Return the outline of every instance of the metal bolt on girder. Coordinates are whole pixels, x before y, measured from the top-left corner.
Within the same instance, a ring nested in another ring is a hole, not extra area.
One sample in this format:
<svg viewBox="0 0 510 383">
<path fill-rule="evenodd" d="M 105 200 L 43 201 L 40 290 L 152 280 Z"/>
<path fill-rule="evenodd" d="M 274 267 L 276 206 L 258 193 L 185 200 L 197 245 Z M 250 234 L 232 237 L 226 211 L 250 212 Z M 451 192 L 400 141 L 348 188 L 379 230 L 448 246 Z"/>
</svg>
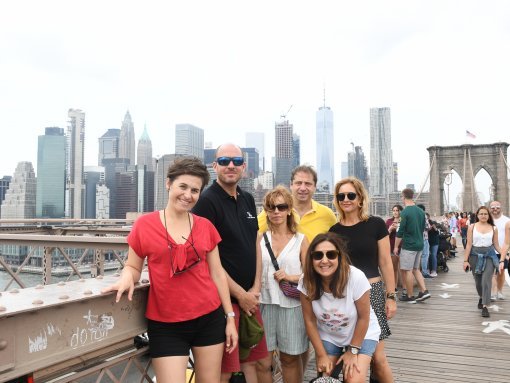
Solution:
<svg viewBox="0 0 510 383">
<path fill-rule="evenodd" d="M 4 306 L 0 306 L 0 312 L 6 311 L 6 308 Z"/>
<path fill-rule="evenodd" d="M 42 305 L 44 303 L 41 299 L 37 299 L 33 301 L 32 304 L 35 305 Z"/>
<path fill-rule="evenodd" d="M 2 339 L 0 341 L 0 351 L 5 349 L 6 348 L 8 344 L 6 340 Z"/>
<path fill-rule="evenodd" d="M 87 289 L 88 290 L 86 290 L 82 293 L 86 295 L 91 295 L 93 292 L 92 291 Z"/>
<path fill-rule="evenodd" d="M 14 288 L 10 290 L 10 293 L 15 294 L 19 293 L 19 290 L 16 288 Z"/>
</svg>

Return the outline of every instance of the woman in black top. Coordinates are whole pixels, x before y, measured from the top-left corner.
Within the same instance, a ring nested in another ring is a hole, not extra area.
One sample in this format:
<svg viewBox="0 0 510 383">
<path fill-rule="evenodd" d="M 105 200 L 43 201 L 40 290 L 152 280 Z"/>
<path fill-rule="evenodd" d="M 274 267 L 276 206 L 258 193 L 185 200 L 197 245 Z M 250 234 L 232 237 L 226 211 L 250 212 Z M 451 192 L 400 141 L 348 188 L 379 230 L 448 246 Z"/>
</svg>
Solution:
<svg viewBox="0 0 510 383">
<path fill-rule="evenodd" d="M 379 321 L 381 329 L 380 341 L 373 356 L 373 375 L 380 382 L 393 382 L 393 376 L 384 351 L 384 340 L 391 334 L 387 320 L 393 317 L 397 310 L 393 268 L 390 253 L 390 245 L 388 232 L 385 223 L 381 218 L 368 215 L 368 194 L 362 182 L 353 176 L 343 179 L 336 184 L 334 204 L 339 215 L 339 222 L 330 228 L 330 231 L 339 234 L 346 240 L 348 251 L 352 264 L 364 272 L 371 285 L 370 303 Z M 379 270 L 381 270 L 384 280 L 383 284 Z"/>
</svg>

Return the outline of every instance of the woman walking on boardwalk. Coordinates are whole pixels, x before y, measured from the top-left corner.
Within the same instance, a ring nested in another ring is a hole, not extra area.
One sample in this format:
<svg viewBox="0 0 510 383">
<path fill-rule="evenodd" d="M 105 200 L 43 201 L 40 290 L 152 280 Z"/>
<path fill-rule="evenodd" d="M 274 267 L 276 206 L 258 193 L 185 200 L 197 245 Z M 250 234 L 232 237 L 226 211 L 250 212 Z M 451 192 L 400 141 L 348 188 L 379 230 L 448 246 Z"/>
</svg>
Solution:
<svg viewBox="0 0 510 383">
<path fill-rule="evenodd" d="M 304 265 L 304 276 L 298 287 L 301 291 L 301 303 L 307 332 L 315 351 L 317 371 L 330 375 L 334 366 L 343 361 L 343 382 L 365 382 L 372 357 L 378 343 L 380 328 L 375 314 L 370 306 L 370 284 L 362 271 L 351 265 L 342 240 L 338 235 L 330 232 L 315 237 L 309 247 Z"/>
<path fill-rule="evenodd" d="M 469 226 L 467 233 L 467 242 L 464 257 L 463 269 L 467 272 L 471 269 L 478 295 L 479 295 L 478 307 L 481 311 L 482 318 L 490 316 L 487 306 L 490 302 L 491 298 L 491 291 L 492 277 L 495 272 L 504 272 L 504 266 L 505 254 L 508 249 L 506 244 L 500 250 L 498 238 L 498 232 L 491 215 L 487 207 L 482 206 L 477 209 L 475 223 Z M 500 254 L 499 258 L 496 251 Z"/>
<path fill-rule="evenodd" d="M 384 340 L 392 334 L 387 321 L 395 315 L 397 309 L 395 289 L 394 272 L 390 254 L 390 248 L 389 235 L 384 222 L 381 218 L 368 215 L 368 194 L 362 182 L 353 176 L 340 180 L 335 187 L 335 198 L 334 202 L 339 218 L 339 222 L 330 228 L 330 231 L 338 234 L 346 240 L 348 253 L 353 265 L 363 271 L 371 284 L 370 299 L 371 306 L 377 316 L 381 330 L 380 341 L 373 356 L 372 369 L 372 377 L 382 383 L 393 383 L 393 376 L 384 349 Z M 384 284 L 381 278 L 380 271 L 384 280 Z"/>
<path fill-rule="evenodd" d="M 403 208 L 400 204 L 395 204 L 392 208 L 392 217 L 386 220 L 386 226 L 388 230 L 389 235 L 391 256 L 393 266 L 394 274 L 395 288 L 396 286 L 395 292 L 397 292 L 398 283 L 400 271 L 399 264 L 399 257 L 393 253 L 392 249 L 394 248 L 395 239 L 400 223 L 400 214 Z M 401 285 L 404 285 L 400 276 Z"/>
<path fill-rule="evenodd" d="M 176 161 L 169 167 L 166 179 L 166 188 L 168 192 L 168 204 L 163 210 L 143 215 L 135 223 L 127 239 L 129 246 L 128 258 L 119 281 L 101 292 L 117 291 L 116 299 L 117 303 L 124 292 L 128 292 L 128 299 L 132 299 L 135 282 L 139 281 L 145 257 L 148 262 L 150 285 L 146 312 L 150 352 L 158 383 L 171 382 L 185 382 L 190 348 L 194 356 L 196 381 L 220 383 L 221 365 L 224 348 L 231 353 L 237 345 L 237 336 L 226 276 L 221 264 L 217 245 L 221 239 L 215 228 L 207 219 L 199 217 L 188 212 L 196 203 L 209 178 L 208 170 L 198 158 L 185 158 Z"/>
<path fill-rule="evenodd" d="M 300 300 L 284 295 L 280 283 L 297 283 L 301 276 L 308 242 L 304 234 L 297 232 L 297 224 L 292 213 L 293 205 L 293 198 L 289 191 L 283 186 L 278 186 L 266 194 L 263 201 L 263 208 L 267 215 L 267 222 L 269 230 L 260 234 L 257 243 L 257 251 L 261 253 L 262 265 L 262 275 L 260 305 L 264 326 L 267 346 L 270 353 L 267 358 L 259 362 L 265 370 L 270 370 L 273 352 L 278 349 L 282 369 L 283 383 L 302 383 L 305 366 L 302 363 L 309 347 L 309 343 L 303 319 Z M 274 255 L 274 261 L 270 253 Z"/>
</svg>

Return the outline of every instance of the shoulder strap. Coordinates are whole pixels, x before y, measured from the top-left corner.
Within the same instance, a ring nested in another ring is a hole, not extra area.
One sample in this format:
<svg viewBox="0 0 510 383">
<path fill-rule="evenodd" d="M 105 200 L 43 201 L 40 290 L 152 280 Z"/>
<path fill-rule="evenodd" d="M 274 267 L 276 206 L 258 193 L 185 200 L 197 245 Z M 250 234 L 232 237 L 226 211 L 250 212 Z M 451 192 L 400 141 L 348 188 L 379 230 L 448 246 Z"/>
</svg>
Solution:
<svg viewBox="0 0 510 383">
<path fill-rule="evenodd" d="M 265 245 L 271 258 L 271 260 L 276 271 L 280 270 L 279 269 L 279 266 L 277 261 L 275 257 L 268 239 L 267 234 L 265 231 L 263 234 Z"/>
</svg>

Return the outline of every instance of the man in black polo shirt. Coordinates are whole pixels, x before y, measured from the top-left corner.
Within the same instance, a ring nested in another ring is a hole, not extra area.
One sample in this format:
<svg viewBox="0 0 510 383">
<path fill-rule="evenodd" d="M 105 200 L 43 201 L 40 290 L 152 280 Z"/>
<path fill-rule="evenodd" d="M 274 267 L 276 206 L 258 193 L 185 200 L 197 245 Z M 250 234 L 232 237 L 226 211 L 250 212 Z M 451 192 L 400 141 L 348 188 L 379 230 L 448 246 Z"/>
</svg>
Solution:
<svg viewBox="0 0 510 383">
<path fill-rule="evenodd" d="M 204 191 L 193 209 L 193 213 L 208 219 L 214 224 L 222 239 L 218 246 L 222 264 L 227 274 L 230 293 L 236 317 L 237 328 L 239 328 L 239 309 L 251 315 L 255 315 L 261 325 L 262 323 L 259 308 L 259 302 L 261 278 L 261 260 L 256 253 L 256 243 L 258 227 L 256 209 L 254 199 L 251 194 L 240 189 L 238 185 L 246 166 L 240 147 L 232 144 L 223 144 L 216 151 L 216 160 L 213 165 L 217 175 L 217 179 L 209 188 Z M 239 361 L 239 347 L 230 354 L 223 354 L 221 382 L 228 382 L 232 372 L 243 371 L 248 383 L 257 383 L 256 361 L 265 358 L 268 353 L 264 336 L 256 347 L 251 349 L 249 356 L 246 360 Z M 261 376 L 261 382 L 268 378 Z M 269 382 L 271 377 L 269 372 Z"/>
</svg>

